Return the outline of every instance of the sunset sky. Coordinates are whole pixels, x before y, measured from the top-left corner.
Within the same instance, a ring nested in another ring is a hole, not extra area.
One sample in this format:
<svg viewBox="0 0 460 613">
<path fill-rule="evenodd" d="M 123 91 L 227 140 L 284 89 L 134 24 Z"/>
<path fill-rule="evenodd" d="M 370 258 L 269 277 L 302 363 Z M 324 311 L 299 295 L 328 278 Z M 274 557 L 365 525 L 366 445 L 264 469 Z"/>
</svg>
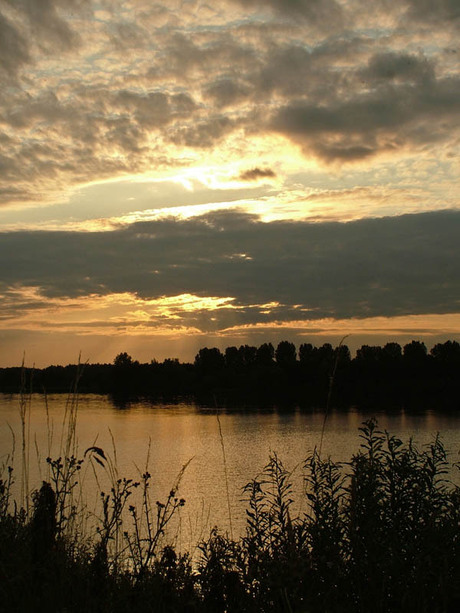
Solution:
<svg viewBox="0 0 460 613">
<path fill-rule="evenodd" d="M 349 347 L 421 339 L 429 346 L 448 339 L 460 340 L 460 229 L 459 184 L 460 88 L 459 65 L 460 4 L 453 0 L 0 0 L 0 366 L 31 365 L 75 363 L 81 351 L 82 361 L 109 362 L 122 350 L 141 361 L 171 357 L 191 361 L 200 347 L 289 341 L 337 344 L 346 334 Z"/>
</svg>

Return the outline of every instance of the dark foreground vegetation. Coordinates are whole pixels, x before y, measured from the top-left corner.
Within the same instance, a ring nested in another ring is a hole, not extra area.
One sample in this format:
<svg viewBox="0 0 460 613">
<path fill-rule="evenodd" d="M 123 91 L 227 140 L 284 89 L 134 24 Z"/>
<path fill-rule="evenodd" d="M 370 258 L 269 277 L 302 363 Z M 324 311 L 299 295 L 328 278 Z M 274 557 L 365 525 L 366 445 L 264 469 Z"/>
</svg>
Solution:
<svg viewBox="0 0 460 613">
<path fill-rule="evenodd" d="M 257 347 L 253 346 L 228 347 L 223 353 L 217 348 L 204 348 L 199 351 L 193 364 L 181 363 L 176 359 L 167 359 L 162 362 L 139 363 L 126 353 L 119 354 L 112 364 L 86 364 L 79 382 L 80 392 L 109 393 L 119 397 L 149 397 L 153 400 L 169 400 L 186 397 L 200 402 L 224 405 L 279 405 L 296 403 L 305 406 L 322 407 L 327 403 L 336 407 L 365 406 L 388 408 L 440 408 L 459 409 L 460 387 L 460 343 L 453 341 L 437 344 L 428 352 L 424 343 L 415 340 L 402 347 L 396 343 L 388 343 L 384 347 L 363 345 L 353 359 L 347 346 L 341 345 L 335 348 L 327 343 L 319 347 L 304 343 L 297 349 L 293 343 L 282 340 L 275 349 L 270 342 Z M 27 386 L 38 392 L 68 392 L 75 380 L 76 366 L 51 366 L 40 370 L 26 369 Z M 19 392 L 23 387 L 24 368 L 0 368 L 0 392 Z"/>
<path fill-rule="evenodd" d="M 34 495 L 29 511 L 13 505 L 10 498 L 13 473 L 6 464 L 0 486 L 0 599 L 2 610 L 14 612 L 44 611 L 49 612 L 254 612 L 319 613 L 452 612 L 460 610 L 460 490 L 446 479 L 448 465 L 444 448 L 438 439 L 423 451 L 379 431 L 371 419 L 361 428 L 362 446 L 348 465 L 338 465 L 314 452 L 305 462 L 306 513 L 294 515 L 289 475 L 276 455 L 272 456 L 262 474 L 243 488 L 247 499 L 247 530 L 241 538 L 233 539 L 216 529 L 199 546 L 199 554 L 193 562 L 188 554 L 180 553 L 164 539 L 168 522 L 183 504 L 175 485 L 165 503 L 150 507 L 148 493 L 151 476 L 145 472 L 138 484 L 126 479 L 115 479 L 109 494 L 101 493 L 100 512 L 96 530 L 91 537 L 80 530 L 79 512 L 72 503 L 72 493 L 82 464 L 96 460 L 102 467 L 108 463 L 103 450 L 92 446 L 79 461 L 74 457 L 47 461 L 51 477 Z M 136 487 L 142 492 L 140 509 L 131 504 L 130 495 Z M 122 525 L 123 513 L 130 519 Z"/>
</svg>

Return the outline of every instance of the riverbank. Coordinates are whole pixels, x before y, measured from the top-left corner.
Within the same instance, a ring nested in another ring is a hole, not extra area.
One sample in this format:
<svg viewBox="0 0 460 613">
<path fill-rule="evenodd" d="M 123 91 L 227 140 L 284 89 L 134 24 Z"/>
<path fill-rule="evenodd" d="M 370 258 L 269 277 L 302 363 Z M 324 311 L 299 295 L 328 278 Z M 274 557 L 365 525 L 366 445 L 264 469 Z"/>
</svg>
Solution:
<svg viewBox="0 0 460 613">
<path fill-rule="evenodd" d="M 5 463 L 0 490 L 0 539 L 1 599 L 7 611 L 90 611 L 239 611 L 334 611 L 455 611 L 460 601 L 458 578 L 460 574 L 460 489 L 444 479 L 449 468 L 442 443 L 436 438 L 428 448 L 419 450 L 379 431 L 373 419 L 362 426 L 362 447 L 345 466 L 320 456 L 318 450 L 306 459 L 306 497 L 303 514 L 295 513 L 290 478 L 279 457 L 272 455 L 262 475 L 248 483 L 245 489 L 247 504 L 246 531 L 239 539 L 215 529 L 201 541 L 193 563 L 190 553 L 179 553 L 167 539 L 167 523 L 183 507 L 179 479 L 163 502 L 150 500 L 150 473 L 143 473 L 137 482 L 115 475 L 111 490 L 101 494 L 97 522 L 91 535 L 84 532 L 83 510 L 75 504 L 76 483 L 86 462 L 111 468 L 104 450 L 96 446 L 87 449 L 81 458 L 70 456 L 48 461 L 52 478 L 35 494 L 28 509 L 15 505 L 9 495 L 14 474 Z M 132 491 L 143 491 L 140 505 L 131 505 Z"/>
</svg>

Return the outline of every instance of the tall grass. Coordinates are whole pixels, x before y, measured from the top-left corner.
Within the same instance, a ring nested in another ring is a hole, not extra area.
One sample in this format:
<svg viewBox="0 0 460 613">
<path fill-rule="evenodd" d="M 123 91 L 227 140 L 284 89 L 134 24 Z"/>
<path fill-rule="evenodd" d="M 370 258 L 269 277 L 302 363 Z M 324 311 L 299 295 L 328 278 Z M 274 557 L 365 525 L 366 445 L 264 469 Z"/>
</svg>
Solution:
<svg viewBox="0 0 460 613">
<path fill-rule="evenodd" d="M 260 478 L 252 481 L 245 488 L 248 498 L 247 525 L 246 535 L 236 542 L 215 531 L 202 547 L 203 555 L 197 578 L 203 598 L 209 610 L 230 611 L 335 611 L 339 612 L 372 611 L 382 612 L 399 611 L 455 611 L 460 604 L 460 490 L 446 479 L 448 465 L 444 448 L 438 437 L 428 448 L 418 450 L 411 441 L 405 443 L 387 433 L 379 431 L 375 420 L 370 420 L 361 427 L 362 446 L 349 463 L 341 465 L 321 458 L 316 451 L 306 460 L 306 494 L 309 505 L 307 513 L 292 517 L 292 491 L 289 475 L 277 456 L 273 455 Z"/>
<path fill-rule="evenodd" d="M 449 481 L 447 454 L 439 437 L 422 449 L 380 430 L 375 420 L 366 421 L 360 429 L 361 447 L 348 463 L 337 464 L 316 450 L 304 461 L 306 512 L 295 511 L 292 477 L 276 453 L 271 456 L 262 473 L 247 484 L 243 493 L 247 504 L 245 533 L 237 539 L 215 528 L 198 545 L 199 556 L 193 562 L 189 553 L 180 553 L 167 537 L 168 528 L 185 503 L 178 492 L 185 465 L 162 503 L 151 498 L 152 475 L 147 464 L 136 480 L 118 475 L 115 446 L 111 455 L 94 443 L 80 455 L 76 439 L 77 398 L 66 409 L 59 457 L 47 459 L 48 477 L 25 504 L 27 487 L 21 488 L 21 504 L 16 506 L 11 495 L 14 475 L 10 457 L 5 457 L 0 482 L 0 601 L 7 611 L 78 611 L 273 612 L 324 613 L 451 612 L 460 607 L 460 489 Z M 91 516 L 79 490 L 84 469 L 90 468 L 98 478 L 105 474 L 110 487 L 101 489 L 96 514 Z M 27 414 L 21 407 L 22 433 L 28 437 Z M 23 437 L 22 456 L 27 460 L 27 441 Z M 90 514 L 94 529 L 83 530 Z"/>
<path fill-rule="evenodd" d="M 152 568 L 163 564 L 169 567 L 174 559 L 181 563 L 189 558 L 177 555 L 172 547 L 167 547 L 167 527 L 186 501 L 178 496 L 180 482 L 188 464 L 183 467 L 164 502 L 157 501 L 153 505 L 150 496 L 151 475 L 148 471 L 148 458 L 145 470 L 137 481 L 119 475 L 116 458 L 116 447 L 113 440 L 112 456 L 95 444 L 80 454 L 77 437 L 78 394 L 75 388 L 70 392 L 64 408 L 58 444 L 58 456 L 52 457 L 54 429 L 45 395 L 46 418 L 48 429 L 46 467 L 46 478 L 36 490 L 30 491 L 31 458 L 30 449 L 30 415 L 32 394 L 21 393 L 19 403 L 21 438 L 20 500 L 15 499 L 14 443 L 12 452 L 3 457 L 0 467 L 0 600 L 10 611 L 53 610 L 115 610 L 101 601 L 101 594 L 113 593 L 113 586 L 121 583 L 128 590 L 139 584 Z M 90 469 L 100 490 L 97 509 L 91 511 L 83 495 L 84 485 L 82 476 Z M 129 504 L 135 490 L 140 490 L 140 504 Z M 41 461 L 37 447 L 37 462 Z"/>
</svg>

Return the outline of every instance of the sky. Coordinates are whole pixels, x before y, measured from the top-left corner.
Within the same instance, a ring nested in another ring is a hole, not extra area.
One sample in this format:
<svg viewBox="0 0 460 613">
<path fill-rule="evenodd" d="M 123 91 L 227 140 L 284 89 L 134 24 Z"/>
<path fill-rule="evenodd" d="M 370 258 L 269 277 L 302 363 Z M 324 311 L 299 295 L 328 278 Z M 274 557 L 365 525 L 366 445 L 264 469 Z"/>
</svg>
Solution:
<svg viewBox="0 0 460 613">
<path fill-rule="evenodd" d="M 337 345 L 344 336 L 351 350 L 363 345 L 423 340 L 429 348 L 439 341 L 460 340 L 459 57 L 460 4 L 455 0 L 39 0 L 0 0 L 0 366 L 66 364 L 78 361 L 110 362 L 123 350 L 142 362 L 174 358 L 191 362 L 200 347 L 289 342 Z"/>
</svg>

